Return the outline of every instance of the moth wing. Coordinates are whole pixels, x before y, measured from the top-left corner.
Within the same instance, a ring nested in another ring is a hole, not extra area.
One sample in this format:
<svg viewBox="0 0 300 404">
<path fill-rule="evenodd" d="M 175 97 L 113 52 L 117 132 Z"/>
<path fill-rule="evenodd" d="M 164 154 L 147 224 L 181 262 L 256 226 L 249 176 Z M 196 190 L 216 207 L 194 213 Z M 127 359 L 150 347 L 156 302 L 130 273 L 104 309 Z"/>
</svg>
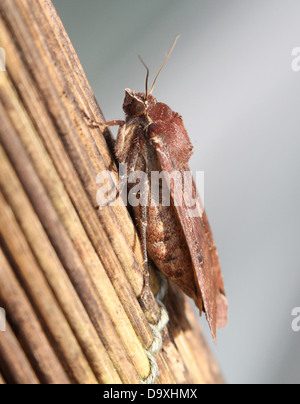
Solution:
<svg viewBox="0 0 300 404">
<path fill-rule="evenodd" d="M 225 295 L 225 289 L 218 255 L 211 229 L 199 195 L 196 186 L 195 182 L 192 178 L 192 191 L 191 195 L 195 198 L 195 202 L 186 200 L 183 201 L 183 206 L 179 206 L 177 210 L 180 219 L 187 217 L 183 219 L 188 225 L 187 231 L 185 231 L 185 235 L 189 237 L 189 241 L 192 248 L 189 248 L 191 254 L 195 272 L 201 288 L 205 311 L 212 329 L 225 327 L 227 322 L 227 301 Z M 199 260 L 199 248 L 201 256 Z M 194 202 L 195 206 L 191 209 Z M 185 171 L 188 172 L 188 166 Z"/>
<path fill-rule="evenodd" d="M 190 182 L 192 188 L 192 192 L 184 192 L 183 185 L 183 181 L 171 181 L 170 188 L 171 197 L 185 236 L 190 253 L 193 266 L 194 277 L 198 295 L 198 302 L 196 302 L 201 312 L 202 308 L 202 302 L 213 337 L 216 341 L 216 328 L 220 328 L 225 326 L 227 321 L 227 301 L 225 296 L 223 280 L 218 256 L 210 227 L 199 195 L 194 180 Z M 180 118 L 176 114 L 176 119 L 166 128 L 162 125 L 156 124 L 149 128 L 150 138 L 155 149 L 162 171 L 166 171 L 171 175 L 175 171 L 179 171 L 183 177 L 184 172 L 190 172 L 189 168 L 187 163 L 192 153 L 192 147 L 190 143 L 189 138 Z M 183 195 L 181 206 L 176 206 L 176 195 Z M 192 199 L 197 202 L 191 211 Z"/>
</svg>

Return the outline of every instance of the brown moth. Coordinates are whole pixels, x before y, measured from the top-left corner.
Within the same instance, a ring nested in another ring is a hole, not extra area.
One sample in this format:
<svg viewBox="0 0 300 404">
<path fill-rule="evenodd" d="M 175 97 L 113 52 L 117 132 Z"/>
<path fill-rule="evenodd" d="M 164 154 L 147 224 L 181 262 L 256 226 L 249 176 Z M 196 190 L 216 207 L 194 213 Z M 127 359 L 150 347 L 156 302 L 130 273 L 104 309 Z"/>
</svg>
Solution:
<svg viewBox="0 0 300 404">
<path fill-rule="evenodd" d="M 147 70 L 145 94 L 126 89 L 123 107 L 126 117 L 125 121 L 115 121 L 107 122 L 104 126 L 120 125 L 115 146 L 115 152 L 118 162 L 127 164 L 128 172 L 141 171 L 146 173 L 147 181 L 144 198 L 147 203 L 141 204 L 133 209 L 139 227 L 143 248 L 145 271 L 145 288 L 148 288 L 148 257 L 153 261 L 159 271 L 181 288 L 189 297 L 193 298 L 201 313 L 205 312 L 214 340 L 216 340 L 216 328 L 225 327 L 227 320 L 227 303 L 218 255 L 210 227 L 198 193 L 194 181 L 190 182 L 190 191 L 196 201 L 194 205 L 194 215 L 189 215 L 191 198 L 182 198 L 182 204 L 175 204 L 175 195 L 186 194 L 182 181 L 177 180 L 169 181 L 169 190 L 171 197 L 171 206 L 163 206 L 161 199 L 158 204 L 151 203 L 151 172 L 180 173 L 183 179 L 185 173 L 190 173 L 188 163 L 193 152 L 193 147 L 183 123 L 181 116 L 165 104 L 159 102 L 151 95 L 157 76 L 171 52 L 176 42 L 177 37 L 155 77 L 150 92 L 148 92 L 148 79 L 149 71 L 146 65 L 142 62 Z"/>
</svg>

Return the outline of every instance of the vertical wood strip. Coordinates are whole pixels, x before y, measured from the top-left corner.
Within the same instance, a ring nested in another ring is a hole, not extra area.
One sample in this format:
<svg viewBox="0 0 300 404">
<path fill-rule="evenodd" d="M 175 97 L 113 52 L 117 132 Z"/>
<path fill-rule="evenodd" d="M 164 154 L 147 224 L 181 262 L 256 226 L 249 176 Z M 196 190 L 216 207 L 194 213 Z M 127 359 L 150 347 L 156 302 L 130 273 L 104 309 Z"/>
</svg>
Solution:
<svg viewBox="0 0 300 404">
<path fill-rule="evenodd" d="M 9 307 L 10 322 L 13 328 L 18 335 L 20 340 L 35 371 L 42 383 L 54 384 L 69 384 L 70 380 L 58 359 L 46 336 L 36 315 L 28 299 L 15 276 L 12 269 L 7 260 L 2 250 L 0 250 L 0 276 L 1 280 L 0 297 L 1 303 L 5 302 L 4 307 Z"/>
<path fill-rule="evenodd" d="M 5 382 L 12 384 L 40 384 L 39 380 L 35 373 L 18 340 L 7 321 L 6 327 L 6 331 L 0 334 L 0 366 L 2 373 L 5 377 L 5 379 L 0 373 L 0 384 L 5 384 Z"/>
</svg>

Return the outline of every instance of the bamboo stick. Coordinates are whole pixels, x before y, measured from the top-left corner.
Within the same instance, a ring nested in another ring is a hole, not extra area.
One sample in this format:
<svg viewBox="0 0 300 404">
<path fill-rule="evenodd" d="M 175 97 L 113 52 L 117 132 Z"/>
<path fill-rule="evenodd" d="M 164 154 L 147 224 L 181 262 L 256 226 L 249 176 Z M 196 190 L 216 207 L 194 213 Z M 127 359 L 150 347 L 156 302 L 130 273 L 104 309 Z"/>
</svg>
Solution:
<svg viewBox="0 0 300 404">
<path fill-rule="evenodd" d="M 96 383 L 96 379 L 74 335 L 69 325 L 57 303 L 49 287 L 47 282 L 42 275 L 23 234 L 11 212 L 9 207 L 3 197 L 0 194 L 0 209 L 2 213 L 0 220 L 0 233 L 8 250 L 15 260 L 15 271 L 21 277 L 24 284 L 27 288 L 29 296 L 39 311 L 42 318 L 52 337 L 52 344 L 55 345 L 61 359 L 69 373 L 74 381 L 84 383 Z M 7 228 L 11 229 L 9 233 L 5 232 Z"/>
<path fill-rule="evenodd" d="M 25 350 L 30 357 L 31 362 L 40 380 L 44 383 L 50 383 L 69 384 L 70 381 L 47 339 L 36 315 L 28 299 L 14 274 L 12 269 L 2 251 L 0 249 L 0 277 L 1 281 L 0 300 L 10 307 L 10 320 L 14 328 L 15 328 Z"/>
<path fill-rule="evenodd" d="M 12 330 L 10 326 L 7 321 L 6 327 L 6 331 L 1 335 L 0 342 L 0 367 L 8 383 L 29 384 L 40 384 L 39 380 L 34 371 L 19 342 Z M 0 384 L 5 384 L 5 381 L 3 377 L 0 372 Z"/>
<path fill-rule="evenodd" d="M 153 335 L 149 323 L 156 324 L 160 315 L 160 309 L 151 293 L 145 300 L 140 298 L 143 282 L 143 259 L 138 235 L 125 207 L 110 207 L 100 210 L 96 207 L 97 173 L 109 169 L 116 173 L 116 167 L 112 153 L 112 138 L 109 133 L 89 128 L 82 111 L 99 121 L 104 119 L 66 33 L 50 1 L 2 0 L 0 4 L 0 44 L 6 49 L 7 72 L 0 72 L 0 188 L 3 195 L 0 199 L 0 227 L 5 249 L 1 257 L 5 265 L 4 278 L 7 285 L 16 284 L 18 292 L 16 297 L 27 302 L 26 320 L 46 329 L 46 347 L 51 347 L 68 382 L 139 383 L 150 374 L 150 364 L 145 351 L 152 343 Z M 222 383 L 219 371 L 206 345 L 196 320 L 185 298 L 171 288 L 166 302 L 170 317 L 169 327 L 163 331 L 163 348 L 156 358 L 160 371 L 157 383 Z M 31 350 L 26 349 L 23 354 L 28 360 L 42 382 L 57 382 L 58 377 L 43 374 L 33 359 Z M 2 302 L 10 317 L 16 301 L 6 293 L 4 287 Z M 22 329 L 21 349 L 31 343 L 31 335 Z M 24 327 L 24 314 L 20 313 L 13 323 L 13 328 Z M 36 340 L 39 355 L 49 353 Z M 55 316 L 63 325 L 62 330 L 55 330 Z M 17 372 L 13 380 L 17 384 L 21 379 Z M 13 368 L 16 359 L 12 356 L 9 370 Z M 154 273 L 151 282 L 158 287 Z M 33 307 L 40 317 L 34 317 Z"/>
<path fill-rule="evenodd" d="M 0 180 L 3 191 L 13 209 L 32 248 L 36 255 L 37 259 L 54 288 L 57 292 L 57 297 L 63 301 L 63 305 L 67 308 L 67 313 L 72 314 L 78 304 L 74 306 L 72 296 L 74 294 L 68 280 L 64 274 L 64 271 L 44 232 L 42 227 L 34 213 L 32 208 L 26 198 L 20 187 L 3 152 L 0 153 L 1 169 L 1 173 Z M 106 314 L 101 308 L 102 304 L 89 281 L 87 275 L 84 274 L 84 268 L 77 265 L 70 274 L 79 285 L 78 288 L 84 299 L 86 306 L 92 306 L 93 316 L 96 322 L 96 326 L 107 345 L 109 348 L 109 337 L 114 341 L 114 346 L 110 348 L 112 355 L 118 354 L 116 358 L 123 358 L 125 362 L 126 354 L 121 354 L 123 349 L 121 344 L 117 350 L 117 341 L 114 336 L 115 332 L 109 319 Z M 19 155 L 19 162 L 23 163 L 22 156 L 20 149 L 15 148 Z M 10 139 L 13 140 L 13 132 L 8 130 L 5 133 L 12 135 Z M 5 118 L 1 113 L 0 107 L 0 115 L 3 119 L 2 122 L 5 122 Z M 123 374 L 125 382 L 129 376 Z M 134 370 L 131 378 L 136 378 Z M 130 376 L 130 370 L 128 366 L 127 372 Z M 66 252 L 66 244 L 62 245 Z M 66 301 L 66 297 L 70 297 L 70 301 Z M 57 219 L 54 223 L 56 228 Z M 30 167 L 27 163 L 26 168 Z M 45 201 L 44 197 L 41 201 Z M 82 273 L 78 272 L 82 269 Z"/>
</svg>

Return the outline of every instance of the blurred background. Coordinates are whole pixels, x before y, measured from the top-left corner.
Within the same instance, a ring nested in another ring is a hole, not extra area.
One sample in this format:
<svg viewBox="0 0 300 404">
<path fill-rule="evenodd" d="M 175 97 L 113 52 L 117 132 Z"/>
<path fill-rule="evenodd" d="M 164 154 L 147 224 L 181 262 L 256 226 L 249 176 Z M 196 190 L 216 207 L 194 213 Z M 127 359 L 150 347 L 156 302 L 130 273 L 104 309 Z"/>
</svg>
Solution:
<svg viewBox="0 0 300 404">
<path fill-rule="evenodd" d="M 54 4 L 63 22 L 107 120 L 123 118 L 122 105 L 125 87 L 144 92 L 145 71 L 137 57 L 139 53 L 148 65 L 153 78 L 175 36 L 182 34 L 172 55 L 159 76 L 153 95 L 181 114 L 195 149 L 191 164 L 192 170 L 205 171 L 205 205 L 220 255 L 230 309 L 228 327 L 218 332 L 218 345 L 214 347 L 204 318 L 200 319 L 227 383 L 300 383 L 300 332 L 294 332 L 291 327 L 293 308 L 300 307 L 300 180 L 300 127 L 299 123 L 300 73 L 292 70 L 292 50 L 300 45 L 300 2 L 296 0 L 151 0 L 54 0 Z"/>
</svg>

